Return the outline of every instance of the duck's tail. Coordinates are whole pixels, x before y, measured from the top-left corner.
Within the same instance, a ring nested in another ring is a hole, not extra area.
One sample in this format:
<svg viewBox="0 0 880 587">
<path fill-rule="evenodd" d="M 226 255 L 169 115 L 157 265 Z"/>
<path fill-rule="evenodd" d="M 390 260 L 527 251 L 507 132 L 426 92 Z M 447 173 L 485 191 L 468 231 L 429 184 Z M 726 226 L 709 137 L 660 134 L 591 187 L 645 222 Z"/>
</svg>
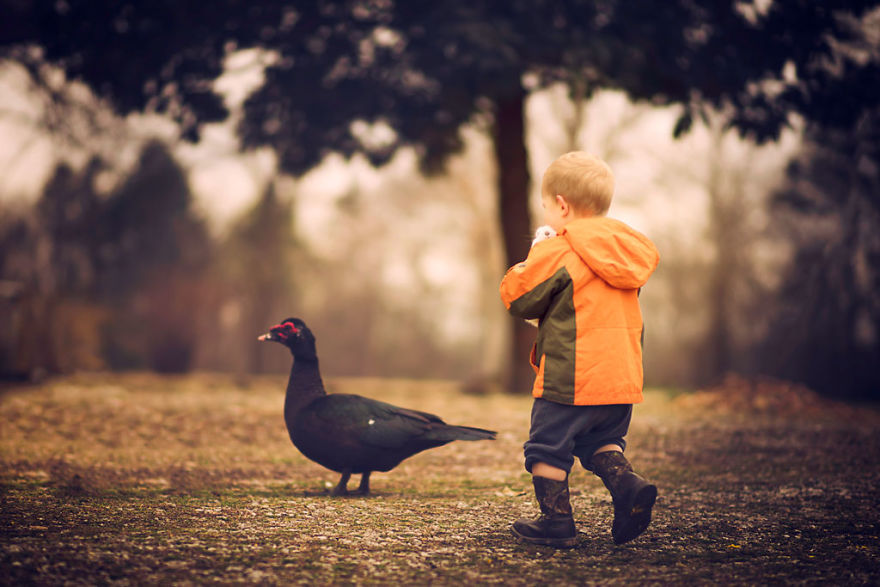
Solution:
<svg viewBox="0 0 880 587">
<path fill-rule="evenodd" d="M 497 432 L 479 428 L 464 426 L 457 426 L 451 425 L 446 427 L 442 431 L 442 435 L 450 440 L 458 440 L 473 441 L 490 439 L 493 440 L 497 437 Z"/>
</svg>

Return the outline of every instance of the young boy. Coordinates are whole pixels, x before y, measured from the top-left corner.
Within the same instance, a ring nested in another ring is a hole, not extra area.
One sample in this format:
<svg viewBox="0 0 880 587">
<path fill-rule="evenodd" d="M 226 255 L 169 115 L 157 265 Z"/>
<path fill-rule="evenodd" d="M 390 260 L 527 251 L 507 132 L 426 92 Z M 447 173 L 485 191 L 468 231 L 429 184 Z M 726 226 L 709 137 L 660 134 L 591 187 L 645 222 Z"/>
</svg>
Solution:
<svg viewBox="0 0 880 587">
<path fill-rule="evenodd" d="M 643 325 L 637 294 L 659 262 L 658 250 L 648 238 L 623 223 L 606 217 L 614 189 L 614 177 L 608 165 L 598 158 L 583 152 L 571 152 L 555 160 L 547 169 L 541 183 L 545 222 L 557 232 L 557 236 L 534 244 L 526 260 L 509 269 L 500 285 L 501 299 L 513 316 L 541 320 L 530 360 L 536 374 L 529 440 L 524 444 L 525 466 L 531 474 L 541 514 L 536 520 L 520 519 L 513 524 L 513 533 L 526 542 L 561 547 L 575 546 L 577 538 L 569 497 L 568 476 L 576 456 L 584 468 L 599 476 L 612 495 L 614 510 L 612 537 L 617 545 L 632 540 L 648 527 L 658 489 L 635 473 L 623 453 L 633 404 L 641 402 L 643 381 L 641 340 Z"/>
</svg>

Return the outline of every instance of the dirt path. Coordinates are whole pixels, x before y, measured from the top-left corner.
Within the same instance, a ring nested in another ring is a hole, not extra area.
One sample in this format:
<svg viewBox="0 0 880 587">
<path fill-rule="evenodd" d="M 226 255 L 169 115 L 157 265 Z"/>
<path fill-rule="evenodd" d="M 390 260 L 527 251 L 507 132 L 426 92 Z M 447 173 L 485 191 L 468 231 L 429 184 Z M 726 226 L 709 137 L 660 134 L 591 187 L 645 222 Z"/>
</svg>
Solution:
<svg viewBox="0 0 880 587">
<path fill-rule="evenodd" d="M 357 393 L 441 414 L 447 421 L 499 429 L 498 441 L 455 444 L 415 456 L 390 473 L 374 475 L 371 498 L 331 498 L 325 493 L 338 477 L 302 458 L 289 443 L 281 418 L 283 378 L 254 379 L 244 387 L 217 375 L 162 380 L 148 375 L 56 379 L 41 387 L 6 391 L 0 400 L 0 584 L 173 584 L 178 583 L 345 584 L 453 584 L 794 583 L 852 585 L 880 583 L 880 418 L 877 411 L 827 403 L 803 391 L 775 385 L 751 386 L 735 380 L 704 394 L 677 396 L 653 390 L 635 413 L 628 454 L 638 469 L 661 487 L 654 523 L 644 535 L 628 545 L 616 546 L 610 541 L 611 501 L 598 479 L 580 469 L 572 474 L 573 503 L 581 537 L 577 548 L 565 552 L 517 544 L 508 530 L 512 519 L 535 512 L 529 477 L 522 469 L 521 445 L 527 430 L 529 398 L 463 395 L 451 383 L 365 380 L 333 380 L 333 391 Z"/>
</svg>

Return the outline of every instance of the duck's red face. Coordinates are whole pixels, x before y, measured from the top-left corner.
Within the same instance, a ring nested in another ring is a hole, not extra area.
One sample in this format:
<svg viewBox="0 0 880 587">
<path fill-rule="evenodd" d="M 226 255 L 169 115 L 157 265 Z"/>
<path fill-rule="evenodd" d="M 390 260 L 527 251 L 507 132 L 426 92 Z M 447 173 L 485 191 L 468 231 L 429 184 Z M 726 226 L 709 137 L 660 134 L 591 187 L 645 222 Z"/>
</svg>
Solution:
<svg viewBox="0 0 880 587">
<path fill-rule="evenodd" d="M 297 325 L 298 319 L 287 319 L 281 323 L 272 327 L 269 332 L 258 337 L 258 340 L 263 341 L 274 341 L 284 343 L 288 342 L 290 338 L 297 335 L 302 330 L 302 326 Z"/>
<path fill-rule="evenodd" d="M 280 343 L 288 348 L 297 360 L 316 361 L 317 357 L 315 337 L 303 321 L 298 318 L 287 318 L 271 328 L 269 332 L 257 338 L 262 341 L 272 341 Z"/>
</svg>

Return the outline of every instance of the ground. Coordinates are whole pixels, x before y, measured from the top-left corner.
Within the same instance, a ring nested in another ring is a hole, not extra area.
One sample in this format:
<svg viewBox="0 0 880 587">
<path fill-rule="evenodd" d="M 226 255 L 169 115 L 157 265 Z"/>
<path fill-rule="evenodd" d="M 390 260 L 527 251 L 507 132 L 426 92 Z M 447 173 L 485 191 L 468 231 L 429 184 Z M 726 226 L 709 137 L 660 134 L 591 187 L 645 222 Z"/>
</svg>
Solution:
<svg viewBox="0 0 880 587">
<path fill-rule="evenodd" d="M 508 528 L 513 519 L 536 513 L 529 477 L 522 468 L 521 446 L 527 432 L 530 398 L 504 395 L 467 395 L 451 382 L 349 379 L 328 380 L 331 391 L 360 394 L 441 415 L 449 422 L 497 429 L 496 441 L 460 442 L 417 455 L 389 473 L 373 474 L 373 496 L 334 498 L 327 493 L 339 476 L 305 459 L 290 445 L 281 415 L 285 377 L 236 380 L 215 374 L 173 378 L 137 374 L 76 376 L 3 391 L 0 404 L 0 584 L 388 584 L 754 584 L 781 583 L 853 585 L 880 583 L 880 499 L 880 413 L 875 407 L 834 404 L 798 388 L 772 382 L 729 380 L 719 388 L 693 394 L 650 389 L 635 411 L 627 454 L 638 470 L 657 484 L 660 492 L 651 528 L 630 544 L 615 547 L 610 538 L 611 501 L 600 481 L 582 469 L 572 473 L 573 506 L 581 537 L 576 549 L 560 550 L 517 543 Z"/>
</svg>

